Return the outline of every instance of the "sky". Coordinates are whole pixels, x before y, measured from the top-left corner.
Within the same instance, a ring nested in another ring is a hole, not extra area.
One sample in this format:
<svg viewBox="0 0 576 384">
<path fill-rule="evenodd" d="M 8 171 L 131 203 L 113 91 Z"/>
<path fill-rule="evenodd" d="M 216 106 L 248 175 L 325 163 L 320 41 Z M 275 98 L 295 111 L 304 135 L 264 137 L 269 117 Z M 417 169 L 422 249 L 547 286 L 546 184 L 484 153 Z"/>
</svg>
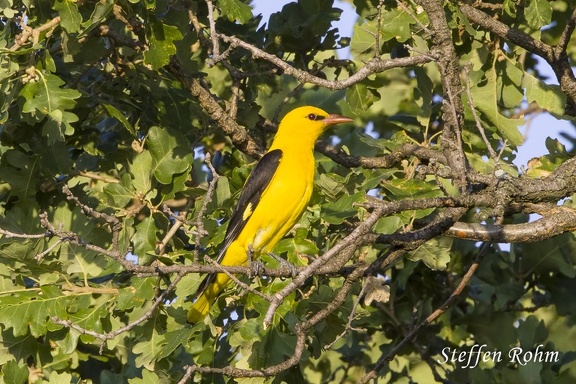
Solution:
<svg viewBox="0 0 576 384">
<path fill-rule="evenodd" d="M 547 113 L 541 113 L 528 120 L 529 123 L 519 128 L 525 139 L 524 144 L 517 149 L 515 164 L 520 167 L 525 166 L 530 159 L 548 154 L 548 151 L 545 146 L 545 141 L 547 137 L 557 138 L 562 143 L 567 146 L 568 150 L 572 149 L 570 142 L 560 136 L 561 131 L 576 136 L 576 132 L 573 126 L 567 122 L 558 120 Z M 353 26 L 357 19 L 354 9 L 349 3 L 338 0 L 336 0 L 334 6 L 343 10 L 341 20 L 334 25 L 340 30 L 340 36 L 352 36 Z M 254 15 L 263 14 L 263 24 L 269 19 L 270 14 L 280 11 L 284 5 L 290 2 L 290 0 L 252 0 L 253 9 Z M 542 60 L 538 70 L 548 78 L 547 83 L 552 84 L 558 84 L 552 71 L 548 64 Z"/>
</svg>

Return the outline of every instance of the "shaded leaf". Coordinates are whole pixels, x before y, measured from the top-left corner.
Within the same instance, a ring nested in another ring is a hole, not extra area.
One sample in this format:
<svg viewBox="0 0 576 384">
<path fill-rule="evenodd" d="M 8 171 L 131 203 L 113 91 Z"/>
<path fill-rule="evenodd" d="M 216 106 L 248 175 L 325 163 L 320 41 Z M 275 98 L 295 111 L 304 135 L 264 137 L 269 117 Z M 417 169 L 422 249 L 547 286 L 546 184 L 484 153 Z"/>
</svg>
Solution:
<svg viewBox="0 0 576 384">
<path fill-rule="evenodd" d="M 67 32 L 72 33 L 78 32 L 82 21 L 82 17 L 75 2 L 71 0 L 56 0 L 54 3 L 54 10 L 56 10 L 61 18 L 61 22 L 60 23 Z"/>
<path fill-rule="evenodd" d="M 174 42 L 182 39 L 182 35 L 178 28 L 174 26 L 165 24 L 159 21 L 151 20 L 149 25 L 151 25 L 147 32 L 147 35 L 150 47 L 144 53 L 145 63 L 151 65 L 153 69 L 159 69 L 170 62 L 170 56 L 176 54 L 176 47 Z"/>
<path fill-rule="evenodd" d="M 450 260 L 450 251 L 452 244 L 452 239 L 443 237 L 441 238 L 435 238 L 428 241 L 409 254 L 408 258 L 413 261 L 422 260 L 431 270 L 445 270 Z"/>
<path fill-rule="evenodd" d="M 154 176 L 161 184 L 169 184 L 172 180 L 175 174 L 177 174 L 189 171 L 193 160 L 192 152 L 189 145 L 187 145 L 187 141 L 183 136 L 175 134 L 171 134 L 166 130 L 159 127 L 152 127 L 148 134 L 146 142 L 152 156 L 153 162 L 153 170 Z"/>
<path fill-rule="evenodd" d="M 380 100 L 380 95 L 376 91 L 361 83 L 356 83 L 347 89 L 346 94 L 346 100 L 352 111 L 356 114 L 360 114 L 367 111 L 372 105 L 376 101 Z"/>
</svg>

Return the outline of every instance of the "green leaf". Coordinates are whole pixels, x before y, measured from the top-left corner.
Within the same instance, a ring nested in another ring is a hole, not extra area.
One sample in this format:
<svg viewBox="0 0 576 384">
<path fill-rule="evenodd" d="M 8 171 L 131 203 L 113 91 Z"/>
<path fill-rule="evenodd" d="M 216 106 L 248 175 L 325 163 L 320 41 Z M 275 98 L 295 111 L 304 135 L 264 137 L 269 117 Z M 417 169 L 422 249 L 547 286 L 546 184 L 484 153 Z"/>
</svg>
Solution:
<svg viewBox="0 0 576 384">
<path fill-rule="evenodd" d="M 367 111 L 372 105 L 376 101 L 380 100 L 380 96 L 377 91 L 361 83 L 356 83 L 348 88 L 346 92 L 346 100 L 351 109 L 354 114 L 361 114 Z"/>
<path fill-rule="evenodd" d="M 20 367 L 16 361 L 9 361 L 2 366 L 0 378 L 1 378 L 3 383 L 8 384 L 23 384 L 27 382 L 29 373 L 28 366 L 24 364 Z"/>
<path fill-rule="evenodd" d="M 169 356 L 178 346 L 187 343 L 188 339 L 193 335 L 193 329 L 190 327 L 184 327 L 174 331 L 168 332 L 164 335 L 164 342 L 158 354 L 158 359 Z"/>
<path fill-rule="evenodd" d="M 56 0 L 53 7 L 58 13 L 61 18 L 61 26 L 69 33 L 74 33 L 79 31 L 82 20 L 82 17 L 75 2 L 71 0 Z"/>
<path fill-rule="evenodd" d="M 377 25 L 375 21 L 369 21 L 371 22 L 358 23 L 354 25 L 353 30 L 350 48 L 355 57 L 362 58 L 369 58 L 374 56 L 374 52 L 380 48 L 376 46 L 376 29 Z"/>
<path fill-rule="evenodd" d="M 218 4 L 224 15 L 231 21 L 237 21 L 242 24 L 245 24 L 253 18 L 252 9 L 248 4 L 246 4 L 239 0 L 219 0 Z"/>
<path fill-rule="evenodd" d="M 361 191 L 351 195 L 344 195 L 337 199 L 336 201 L 321 205 L 321 216 L 323 220 L 331 224 L 340 225 L 346 220 L 356 215 L 358 208 L 353 205 L 360 202 L 365 198 L 365 192 Z"/>
<path fill-rule="evenodd" d="M 315 243 L 308 238 L 309 234 L 309 231 L 303 228 L 298 228 L 294 237 L 295 248 L 296 252 L 301 253 L 307 255 L 315 255 L 319 253 L 319 249 Z"/>
<path fill-rule="evenodd" d="M 424 127 L 428 127 L 432 111 L 432 99 L 434 95 L 434 85 L 424 68 L 418 67 L 414 68 L 414 70 L 417 82 L 417 86 L 414 90 L 414 98 L 416 103 L 420 108 L 420 113 L 418 113 L 417 118 L 420 124 Z"/>
<path fill-rule="evenodd" d="M 515 247 L 520 247 L 520 251 L 522 255 L 522 273 L 532 273 L 536 272 L 543 274 L 552 272 L 562 274 L 570 278 L 576 277 L 575 262 L 574 255 L 576 251 L 576 239 L 572 233 L 566 233 L 555 237 L 526 246 L 525 244 L 513 245 Z"/>
<path fill-rule="evenodd" d="M 375 56 L 380 56 L 381 52 L 382 44 L 393 39 L 403 42 L 411 38 L 412 35 L 410 26 L 414 21 L 408 13 L 398 8 L 394 8 L 390 10 L 384 10 L 381 15 L 380 22 L 380 29 L 378 29 L 378 21 L 376 18 L 360 23 L 354 25 L 350 47 L 352 52 L 357 59 L 368 59 Z M 381 46 L 376 46 L 377 41 Z"/>
<path fill-rule="evenodd" d="M 227 177 L 219 177 L 215 190 L 215 194 L 213 198 L 212 204 L 216 207 L 221 207 L 227 201 L 231 198 L 231 193 L 230 188 L 229 181 Z"/>
<path fill-rule="evenodd" d="M 132 173 L 133 177 L 132 184 L 137 193 L 142 196 L 146 196 L 152 188 L 152 182 L 151 177 L 153 169 L 153 158 L 150 151 L 143 151 L 135 156 L 134 160 L 130 168 L 130 172 Z"/>
<path fill-rule="evenodd" d="M 66 83 L 57 76 L 52 74 L 45 74 L 40 76 L 39 82 L 29 82 L 21 90 L 20 95 L 26 99 L 22 109 L 23 113 L 32 113 L 37 110 L 43 114 L 48 114 L 54 111 L 71 109 L 75 107 L 76 103 L 74 100 L 80 97 L 81 93 L 76 90 L 60 87 Z"/>
<path fill-rule="evenodd" d="M 40 166 L 40 157 L 36 155 L 27 155 L 20 151 L 12 149 L 5 152 L 2 157 L 2 162 L 0 165 L 0 179 L 10 184 L 11 195 L 23 200 L 30 198 L 36 193 L 35 179 Z"/>
<path fill-rule="evenodd" d="M 549 25 L 552 21 L 552 5 L 546 0 L 530 0 L 527 5 L 524 9 L 524 13 L 528 24 L 531 28 L 535 30 L 539 30 L 543 27 Z"/>
<path fill-rule="evenodd" d="M 450 250 L 452 245 L 453 239 L 449 238 L 442 237 L 438 238 L 435 238 L 428 241 L 409 254 L 408 258 L 413 261 L 422 260 L 431 270 L 445 270 L 450 259 Z"/>
<path fill-rule="evenodd" d="M 17 14 L 16 10 L 12 9 L 13 5 L 13 0 L 0 0 L 0 14 L 7 18 L 11 19 L 12 18 Z"/>
<path fill-rule="evenodd" d="M 397 216 L 387 216 L 378 220 L 374 227 L 374 232 L 378 233 L 387 234 L 393 234 L 404 225 L 403 224 L 401 218 Z"/>
<path fill-rule="evenodd" d="M 74 89 L 60 88 L 65 83 L 58 76 L 51 74 L 40 75 L 39 81 L 27 83 L 18 94 L 26 100 L 21 112 L 30 114 L 34 117 L 36 112 L 49 117 L 43 131 L 45 135 L 49 137 L 51 142 L 61 139 L 66 135 L 71 135 L 74 131 L 70 124 L 79 120 L 77 115 L 66 111 L 72 109 L 77 105 L 75 99 L 80 97 L 81 93 Z"/>
<path fill-rule="evenodd" d="M 5 327 L 13 329 L 14 336 L 27 335 L 29 326 L 32 337 L 38 337 L 46 334 L 46 324 L 49 318 L 53 316 L 57 316 L 61 318 L 66 318 L 66 307 L 71 299 L 68 296 L 63 294 L 56 286 L 47 286 L 34 290 L 24 290 L 17 292 L 11 292 L 9 296 L 5 295 L 0 295 L 0 321 Z"/>
<path fill-rule="evenodd" d="M 193 156 L 187 139 L 183 136 L 177 133 L 171 134 L 165 129 L 158 127 L 152 127 L 148 134 L 146 142 L 152 156 L 153 162 L 153 172 L 155 177 L 160 183 L 165 184 L 171 183 L 174 175 L 186 172 L 190 170 L 193 160 Z"/>
<path fill-rule="evenodd" d="M 524 350 L 528 350 L 534 346 L 546 340 L 548 334 L 545 323 L 542 319 L 538 319 L 535 315 L 531 315 L 524 319 L 525 320 L 520 320 L 518 328 L 520 347 L 524 349 Z"/>
<path fill-rule="evenodd" d="M 106 18 L 113 10 L 114 2 L 111 0 L 102 0 L 94 4 L 94 8 L 89 20 L 83 24 L 84 29 L 79 37 L 87 34 L 94 28 L 103 22 Z"/>
<path fill-rule="evenodd" d="M 152 66 L 152 68 L 156 70 L 161 68 L 169 63 L 170 56 L 176 54 L 176 48 L 174 41 L 182 40 L 182 35 L 178 28 L 174 26 L 168 25 L 156 20 L 150 20 L 147 36 L 149 44 L 149 49 L 144 52 L 144 62 Z"/>
<path fill-rule="evenodd" d="M 136 225 L 136 231 L 132 238 L 132 242 L 134 243 L 134 253 L 140 257 L 143 258 L 147 252 L 154 251 L 156 244 L 156 234 L 158 230 L 154 221 L 153 217 L 147 215 L 140 223 Z"/>
<path fill-rule="evenodd" d="M 128 383 L 131 384 L 154 384 L 161 383 L 162 381 L 160 377 L 154 372 L 147 370 L 143 370 L 141 371 L 142 377 L 143 378 L 135 377 L 128 379 Z"/>
<path fill-rule="evenodd" d="M 16 360 L 18 362 L 27 361 L 28 357 L 37 353 L 50 353 L 49 346 L 43 345 L 35 338 L 29 334 L 19 337 L 15 337 L 9 330 L 3 330 L 0 334 L 0 366 L 10 361 Z"/>
<path fill-rule="evenodd" d="M 474 106 L 486 116 L 495 126 L 505 139 L 507 139 L 511 145 L 515 147 L 523 143 L 523 137 L 519 130 L 519 126 L 524 123 L 524 119 L 515 119 L 509 118 L 501 114 L 498 105 L 498 80 L 494 66 L 492 69 L 487 71 L 485 77 L 485 81 L 476 84 L 471 87 L 471 91 L 473 99 Z"/>
<path fill-rule="evenodd" d="M 440 196 L 441 192 L 437 185 L 432 182 L 428 182 L 416 179 L 403 180 L 401 179 L 395 179 L 391 180 L 387 180 L 382 183 L 383 187 L 389 191 L 388 197 L 393 200 L 402 199 L 400 198 L 414 200 L 420 198 L 427 198 Z"/>
<path fill-rule="evenodd" d="M 108 205 L 113 207 L 122 208 L 126 207 L 132 200 L 135 196 L 134 192 L 122 183 L 108 183 L 103 189 L 103 191 L 106 196 Z"/>
<path fill-rule="evenodd" d="M 72 376 L 71 374 L 66 372 L 61 373 L 55 372 L 57 371 L 53 371 L 50 373 L 50 377 L 49 384 L 70 384 L 72 381 Z"/>
<path fill-rule="evenodd" d="M 403 42 L 411 38 L 411 33 L 410 26 L 414 21 L 408 13 L 398 7 L 395 7 L 388 11 L 383 11 L 381 15 L 380 36 L 380 42 L 382 43 L 395 38 L 400 42 Z"/>
<path fill-rule="evenodd" d="M 143 278 L 135 277 L 131 279 L 131 285 L 125 288 L 120 289 L 120 292 L 116 299 L 116 308 L 120 310 L 125 310 L 137 307 L 142 307 L 145 302 L 153 298 L 156 285 L 155 279 L 149 278 Z"/>
<path fill-rule="evenodd" d="M 122 113 L 122 112 L 117 109 L 113 106 L 110 104 L 104 103 L 102 104 L 110 116 L 114 118 L 119 121 L 126 130 L 135 137 L 137 136 L 137 133 L 135 129 L 129 122 Z"/>
<path fill-rule="evenodd" d="M 150 340 L 146 340 L 138 343 L 133 346 L 132 352 L 137 356 L 135 362 L 137 367 L 143 367 L 150 370 L 154 370 L 154 365 L 157 359 L 158 359 L 158 355 L 161 351 L 161 347 L 164 343 L 164 335 L 160 335 L 154 331 L 152 331 L 152 335 Z"/>
<path fill-rule="evenodd" d="M 558 85 L 548 85 L 543 81 L 526 72 L 523 73 L 522 85 L 526 90 L 526 97 L 528 102 L 536 102 L 540 108 L 547 110 L 550 113 L 556 116 L 564 116 L 566 104 L 566 94 L 562 92 Z"/>
</svg>

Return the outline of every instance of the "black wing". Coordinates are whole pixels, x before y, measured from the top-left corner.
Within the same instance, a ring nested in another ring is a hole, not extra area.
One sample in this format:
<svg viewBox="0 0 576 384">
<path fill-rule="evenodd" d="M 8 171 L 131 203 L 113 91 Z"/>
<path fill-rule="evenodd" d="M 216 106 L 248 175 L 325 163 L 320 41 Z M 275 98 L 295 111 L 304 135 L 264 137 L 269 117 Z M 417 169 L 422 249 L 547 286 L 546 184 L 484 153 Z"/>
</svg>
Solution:
<svg viewBox="0 0 576 384">
<path fill-rule="evenodd" d="M 258 163 L 248 178 L 240 195 L 238 203 L 230 220 L 225 237 L 224 241 L 219 252 L 217 261 L 220 263 L 229 246 L 237 237 L 240 233 L 259 202 L 262 194 L 269 184 L 278 167 L 282 157 L 282 152 L 279 148 L 266 153 Z M 194 296 L 198 295 L 205 290 L 214 279 L 217 274 L 211 273 L 204 278 Z"/>
<path fill-rule="evenodd" d="M 282 157 L 282 152 L 279 148 L 265 154 L 257 164 L 247 180 L 240 195 L 238 203 L 234 211 L 229 223 L 223 244 L 219 253 L 218 262 L 220 262 L 229 246 L 237 237 L 245 226 L 246 223 L 260 201 L 262 193 L 266 189 L 277 169 Z"/>
</svg>

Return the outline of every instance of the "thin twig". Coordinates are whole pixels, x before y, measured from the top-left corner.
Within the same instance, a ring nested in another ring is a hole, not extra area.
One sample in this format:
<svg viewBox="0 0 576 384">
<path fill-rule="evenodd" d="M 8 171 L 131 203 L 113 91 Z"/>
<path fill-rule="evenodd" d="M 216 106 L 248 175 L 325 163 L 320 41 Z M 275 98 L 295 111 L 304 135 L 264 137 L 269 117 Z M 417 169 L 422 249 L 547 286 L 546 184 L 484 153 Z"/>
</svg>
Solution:
<svg viewBox="0 0 576 384">
<path fill-rule="evenodd" d="M 55 27 L 60 23 L 61 19 L 59 16 L 50 20 L 44 24 L 36 28 L 31 28 L 28 26 L 24 26 L 22 35 L 16 40 L 14 45 L 8 49 L 13 52 L 17 50 L 22 46 L 27 43 L 30 37 L 37 40 L 40 33 L 46 31 Z"/>
<path fill-rule="evenodd" d="M 122 229 L 122 224 L 116 216 L 97 211 L 85 204 L 80 201 L 78 197 L 75 196 L 65 183 L 62 187 L 62 191 L 66 196 L 68 201 L 72 201 L 81 209 L 84 214 L 88 216 L 96 219 L 103 220 L 109 225 L 112 235 L 112 250 L 118 253 L 119 241 L 120 233 Z"/>
<path fill-rule="evenodd" d="M 205 153 L 205 161 L 211 173 L 212 179 L 209 184 L 208 189 L 205 196 L 205 199 L 200 208 L 197 216 L 196 223 L 196 227 L 197 235 L 195 239 L 194 259 L 193 260 L 196 265 L 199 261 L 199 254 L 201 246 L 201 238 L 207 234 L 204 228 L 203 218 L 206 211 L 208 205 L 212 200 L 212 196 L 214 192 L 215 188 L 220 176 L 216 171 L 211 161 L 211 157 L 210 153 Z"/>
<path fill-rule="evenodd" d="M 484 128 L 480 119 L 476 111 L 471 91 L 470 80 L 470 65 L 464 65 L 464 79 L 466 86 L 466 93 L 468 97 L 468 104 L 471 110 L 478 130 L 485 144 L 490 155 L 494 162 L 495 169 L 500 169 L 499 161 L 499 157 L 494 150 L 491 145 L 485 133 Z"/>
<path fill-rule="evenodd" d="M 352 327 L 352 323 L 356 316 L 356 312 L 359 305 L 363 297 L 368 286 L 368 278 L 363 285 L 361 290 L 353 305 L 351 313 L 349 314 L 347 322 L 343 331 L 330 343 L 324 346 L 324 349 L 327 350 L 331 348 L 335 344 L 343 337 L 345 336 L 348 331 L 366 332 L 366 329 L 362 328 L 358 328 Z"/>
<path fill-rule="evenodd" d="M 187 211 L 187 209 L 183 211 L 178 215 L 179 220 L 177 218 L 166 234 L 156 247 L 156 254 L 161 255 L 164 253 L 169 242 L 183 225 L 185 216 Z"/>
<path fill-rule="evenodd" d="M 51 236 L 51 234 L 49 233 L 35 234 L 25 234 L 9 231 L 5 229 L 0 228 L 0 234 L 5 236 L 7 238 L 11 238 L 32 239 L 36 239 L 43 238 Z"/>
<path fill-rule="evenodd" d="M 37 261 L 41 261 L 45 256 L 52 252 L 52 251 L 63 243 L 63 240 L 61 239 L 57 239 L 54 244 L 50 246 L 45 250 L 37 254 L 36 254 L 35 258 Z"/>
<path fill-rule="evenodd" d="M 381 48 L 380 43 L 381 19 L 382 21 L 382 11 L 384 0 L 379 0 L 379 2 L 377 6 L 377 27 L 375 35 L 375 48 L 373 57 L 379 57 Z"/>
<path fill-rule="evenodd" d="M 220 272 L 225 274 L 231 279 L 232 279 L 235 284 L 246 290 L 259 296 L 269 302 L 272 300 L 271 296 L 265 294 L 259 291 L 254 289 L 247 284 L 241 281 L 235 276 L 231 273 L 225 269 L 213 259 L 206 255 L 204 258 L 204 261 L 209 264 L 215 266 L 219 268 Z"/>
<path fill-rule="evenodd" d="M 273 295 L 272 300 L 263 321 L 264 328 L 266 328 L 271 324 L 273 316 L 277 309 L 287 296 L 293 292 L 315 273 L 315 271 L 327 263 L 330 259 L 334 258 L 342 251 L 350 246 L 358 247 L 363 235 L 369 232 L 371 228 L 383 214 L 385 210 L 383 205 L 375 209 L 366 220 L 357 226 L 350 234 L 340 241 L 328 251 L 318 258 L 302 271 L 289 283 L 281 290 Z"/>
<path fill-rule="evenodd" d="M 400 350 L 404 345 L 412 340 L 418 333 L 421 329 L 431 323 L 447 310 L 451 306 L 453 302 L 457 300 L 459 296 L 479 266 L 481 261 L 489 247 L 491 243 L 485 243 L 479 251 L 475 259 L 456 288 L 444 303 L 416 326 L 389 352 L 381 357 L 379 359 L 375 365 L 360 381 L 360 383 L 366 383 L 377 378 L 379 372 Z"/>
<path fill-rule="evenodd" d="M 219 34 L 220 38 L 225 42 L 231 44 L 231 48 L 242 48 L 248 50 L 254 58 L 265 60 L 281 69 L 283 74 L 291 76 L 303 83 L 310 83 L 324 87 L 333 90 L 338 90 L 345 89 L 372 75 L 372 74 L 382 72 L 388 69 L 424 64 L 437 59 L 440 55 L 439 51 L 432 50 L 425 55 L 421 55 L 410 57 L 405 57 L 385 60 L 378 57 L 373 58 L 365 63 L 365 65 L 352 75 L 343 80 L 330 80 L 321 78 L 313 75 L 306 71 L 300 70 L 296 68 L 277 56 L 266 52 L 234 36 L 230 36 Z"/>
<path fill-rule="evenodd" d="M 210 28 L 210 34 L 212 45 L 212 59 L 214 64 L 220 60 L 220 55 L 218 35 L 216 30 L 213 6 L 212 0 L 205 0 L 208 8 L 208 17 Z"/>
<path fill-rule="evenodd" d="M 127 324 L 123 327 L 117 329 L 111 332 L 101 333 L 90 330 L 79 326 L 75 324 L 70 320 L 63 320 L 56 316 L 51 319 L 54 323 L 73 329 L 82 334 L 87 334 L 103 341 L 100 347 L 100 354 L 102 354 L 106 341 L 114 339 L 117 336 L 132 329 L 138 325 L 152 317 L 157 308 L 162 304 L 169 293 L 172 292 L 178 283 L 185 274 L 178 274 L 174 280 L 170 284 L 154 301 L 150 308 L 141 316 L 137 319 Z"/>
<path fill-rule="evenodd" d="M 430 29 L 420 21 L 420 19 L 400 0 L 396 0 L 396 2 L 397 6 L 407 13 L 425 33 L 429 35 L 432 33 Z"/>
<path fill-rule="evenodd" d="M 196 366 L 184 366 L 185 373 L 181 379 L 176 383 L 179 384 L 184 384 L 188 383 L 193 374 L 196 370 Z"/>
<path fill-rule="evenodd" d="M 554 50 L 557 57 L 559 57 L 563 54 L 565 55 L 573 33 L 576 27 L 576 8 L 574 8 L 570 17 L 567 21 L 566 25 L 560 37 Z"/>
</svg>

